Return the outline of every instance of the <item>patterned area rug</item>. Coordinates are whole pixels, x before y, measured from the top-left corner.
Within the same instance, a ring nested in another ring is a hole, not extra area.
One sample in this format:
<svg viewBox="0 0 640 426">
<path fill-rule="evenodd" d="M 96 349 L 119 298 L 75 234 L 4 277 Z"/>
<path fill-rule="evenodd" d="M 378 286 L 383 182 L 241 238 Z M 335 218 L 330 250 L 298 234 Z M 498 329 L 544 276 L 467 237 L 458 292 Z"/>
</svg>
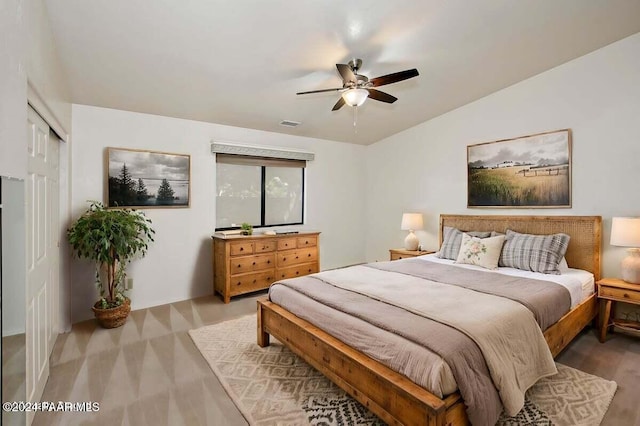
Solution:
<svg viewBox="0 0 640 426">
<path fill-rule="evenodd" d="M 250 315 L 237 319 L 189 331 L 194 342 L 240 411 L 251 425 L 385 425 L 382 421 L 343 391 L 273 338 L 269 347 L 261 348 L 256 345 L 256 315 Z M 506 426 L 538 425 L 600 425 L 617 387 L 616 383 L 558 364 L 559 374 L 541 381 L 528 391 L 525 406 L 515 417 L 502 417 L 498 424 Z"/>
</svg>

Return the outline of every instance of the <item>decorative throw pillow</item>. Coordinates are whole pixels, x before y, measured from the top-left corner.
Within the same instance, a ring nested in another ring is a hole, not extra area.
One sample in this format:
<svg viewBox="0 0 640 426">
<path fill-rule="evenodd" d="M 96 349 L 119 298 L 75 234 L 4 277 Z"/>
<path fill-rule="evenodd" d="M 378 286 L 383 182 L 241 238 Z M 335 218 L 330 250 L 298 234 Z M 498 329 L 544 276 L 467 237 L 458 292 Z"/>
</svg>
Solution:
<svg viewBox="0 0 640 426">
<path fill-rule="evenodd" d="M 499 265 L 530 271 L 556 275 L 560 274 L 559 265 L 567 250 L 570 238 L 567 234 L 558 233 L 560 234 L 542 235 L 522 234 L 507 229 L 505 243 L 499 261 Z"/>
<path fill-rule="evenodd" d="M 461 244 L 463 232 L 456 228 L 445 226 L 443 229 L 443 241 L 439 251 L 437 254 L 438 257 L 453 260 L 457 259 Z M 475 237 L 484 238 L 491 236 L 490 232 L 469 231 L 468 234 Z"/>
<path fill-rule="evenodd" d="M 491 269 L 497 268 L 502 247 L 505 240 L 505 236 L 500 236 L 485 238 L 481 238 L 473 237 L 468 234 L 464 233 L 462 239 L 460 250 L 455 263 L 470 264 L 480 266 L 484 268 Z"/>
</svg>

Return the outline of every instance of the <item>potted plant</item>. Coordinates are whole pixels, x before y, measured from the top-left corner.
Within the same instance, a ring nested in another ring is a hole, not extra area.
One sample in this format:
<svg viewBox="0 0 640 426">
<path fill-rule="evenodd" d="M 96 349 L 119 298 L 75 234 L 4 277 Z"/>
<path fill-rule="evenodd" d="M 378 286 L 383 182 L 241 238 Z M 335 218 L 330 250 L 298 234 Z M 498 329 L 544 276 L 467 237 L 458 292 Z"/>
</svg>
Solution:
<svg viewBox="0 0 640 426">
<path fill-rule="evenodd" d="M 148 246 L 148 242 L 153 241 L 153 236 L 155 232 L 151 227 L 151 221 L 142 212 L 131 209 L 108 209 L 100 202 L 91 201 L 89 207 L 73 224 L 67 231 L 67 236 L 74 253 L 80 258 L 85 258 L 95 262 L 96 270 L 96 283 L 100 292 L 100 299 L 92 308 L 99 323 L 106 328 L 114 328 L 123 325 L 130 311 L 130 300 L 124 295 L 125 289 L 126 266 L 134 257 L 143 257 L 146 253 Z"/>
<path fill-rule="evenodd" d="M 243 235 L 252 235 L 253 231 L 253 226 L 248 223 L 245 222 L 241 224 L 242 234 Z"/>
</svg>

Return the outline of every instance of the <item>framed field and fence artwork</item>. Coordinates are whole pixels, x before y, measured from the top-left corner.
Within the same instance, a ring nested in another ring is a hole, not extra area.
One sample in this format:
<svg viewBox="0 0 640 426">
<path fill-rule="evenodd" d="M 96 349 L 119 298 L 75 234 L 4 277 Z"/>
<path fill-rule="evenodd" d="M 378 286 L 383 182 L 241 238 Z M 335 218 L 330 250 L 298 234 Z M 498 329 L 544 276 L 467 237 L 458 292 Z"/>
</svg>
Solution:
<svg viewBox="0 0 640 426">
<path fill-rule="evenodd" d="M 106 204 L 110 207 L 156 208 L 189 207 L 190 203 L 190 156 L 188 155 L 151 151 L 116 148 L 109 147 L 106 153 L 107 173 Z"/>
<path fill-rule="evenodd" d="M 468 191 L 468 207 L 473 208 L 571 208 L 571 129 L 560 130 L 492 142 L 467 146 Z"/>
</svg>

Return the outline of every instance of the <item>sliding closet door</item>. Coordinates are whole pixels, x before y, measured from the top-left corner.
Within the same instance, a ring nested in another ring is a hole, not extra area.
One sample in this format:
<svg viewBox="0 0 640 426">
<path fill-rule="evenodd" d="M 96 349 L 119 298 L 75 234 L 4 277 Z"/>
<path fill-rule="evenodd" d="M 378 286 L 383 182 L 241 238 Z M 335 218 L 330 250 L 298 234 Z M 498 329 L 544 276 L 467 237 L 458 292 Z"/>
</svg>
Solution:
<svg viewBox="0 0 640 426">
<path fill-rule="evenodd" d="M 50 137 L 49 126 L 33 109 L 29 108 L 28 120 L 29 138 L 27 150 L 28 158 L 28 171 L 26 185 L 26 253 L 27 278 L 26 301 L 26 395 L 28 401 L 39 401 L 49 375 L 49 357 L 57 334 L 57 330 L 59 259 L 59 249 L 58 150 L 58 139 Z M 27 412 L 27 425 L 31 422 L 33 415 Z"/>
</svg>

